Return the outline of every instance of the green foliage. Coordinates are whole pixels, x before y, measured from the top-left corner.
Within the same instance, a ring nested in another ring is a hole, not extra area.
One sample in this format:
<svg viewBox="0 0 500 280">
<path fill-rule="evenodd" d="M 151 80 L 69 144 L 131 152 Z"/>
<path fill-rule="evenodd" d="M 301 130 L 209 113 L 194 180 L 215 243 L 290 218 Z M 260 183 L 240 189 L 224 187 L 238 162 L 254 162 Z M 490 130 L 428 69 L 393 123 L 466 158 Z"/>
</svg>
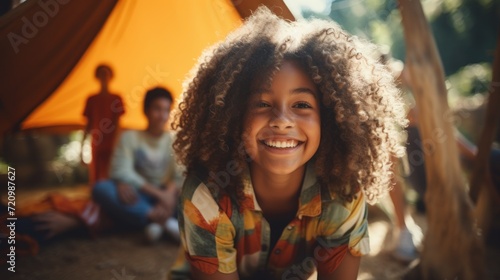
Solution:
<svg viewBox="0 0 500 280">
<path fill-rule="evenodd" d="M 485 1 L 484 5 L 480 2 L 476 0 L 446 0 L 443 10 L 431 23 L 432 28 L 440 53 L 446 73 L 450 74 L 454 73 L 461 68 L 469 64 L 481 63 L 485 62 L 490 63 L 493 61 L 493 53 L 496 46 L 496 41 L 499 25 L 500 1 Z"/>
<path fill-rule="evenodd" d="M 483 94 L 487 92 L 490 84 L 492 71 L 490 64 L 486 63 L 480 64 L 471 64 L 464 67 L 452 75 L 449 76 L 448 79 L 450 86 L 449 90 L 451 95 L 455 96 L 459 96 L 463 97 L 478 94 Z"/>
<path fill-rule="evenodd" d="M 493 60 L 493 55 L 500 26 L 500 0 L 422 0 L 424 11 L 430 23 L 441 57 L 446 75 L 450 76 L 469 64 L 491 64 Z M 392 56 L 404 61 L 405 53 L 404 40 L 400 15 L 397 5 L 397 1 L 371 0 L 337 0 L 332 3 L 331 10 L 329 17 L 337 22 L 350 33 L 369 39 L 380 45 L 390 46 Z M 451 82 L 459 95 L 467 95 L 484 90 L 484 83 L 489 83 L 473 75 L 463 74 L 472 71 L 465 68 L 465 72 L 459 75 L 464 79 L 474 79 L 467 82 L 463 81 L 459 83 Z M 305 17 L 318 16 L 309 12 L 304 14 Z M 470 69 L 476 69 L 472 65 Z"/>
</svg>

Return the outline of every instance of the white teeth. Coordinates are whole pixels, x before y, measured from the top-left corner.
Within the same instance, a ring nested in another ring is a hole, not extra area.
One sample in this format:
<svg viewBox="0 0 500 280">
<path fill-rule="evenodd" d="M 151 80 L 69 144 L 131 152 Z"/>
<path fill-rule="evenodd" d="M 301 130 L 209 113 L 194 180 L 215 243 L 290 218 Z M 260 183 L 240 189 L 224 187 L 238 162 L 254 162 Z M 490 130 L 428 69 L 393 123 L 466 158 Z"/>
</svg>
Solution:
<svg viewBox="0 0 500 280">
<path fill-rule="evenodd" d="M 265 144 L 268 146 L 276 148 L 293 148 L 297 146 L 298 145 L 298 141 L 294 140 L 290 140 L 286 141 L 265 141 Z"/>
</svg>

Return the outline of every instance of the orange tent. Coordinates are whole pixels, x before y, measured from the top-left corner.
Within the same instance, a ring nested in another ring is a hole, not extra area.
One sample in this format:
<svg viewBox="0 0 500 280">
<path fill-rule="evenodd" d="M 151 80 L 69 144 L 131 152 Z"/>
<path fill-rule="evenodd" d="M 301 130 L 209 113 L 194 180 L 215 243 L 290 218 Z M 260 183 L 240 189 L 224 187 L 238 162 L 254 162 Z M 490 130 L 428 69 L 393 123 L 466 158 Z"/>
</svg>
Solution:
<svg viewBox="0 0 500 280">
<path fill-rule="evenodd" d="M 182 82 L 204 48 L 220 40 L 241 23 L 241 18 L 247 16 L 261 4 L 266 5 L 287 19 L 294 19 L 282 0 L 254 1 L 202 0 L 167 1 L 163 0 L 136 1 L 132 0 L 92 0 L 80 1 L 58 0 L 27 1 L 0 18 L 0 67 L 2 90 L 0 94 L 0 132 L 24 129 L 54 127 L 65 128 L 81 128 L 85 121 L 82 115 L 86 98 L 98 91 L 99 85 L 94 76 L 95 67 L 102 62 L 110 65 L 114 71 L 114 78 L 111 82 L 111 91 L 120 94 L 125 104 L 126 113 L 121 120 L 121 125 L 128 128 L 144 128 L 145 122 L 141 109 L 142 99 L 146 89 L 158 85 L 171 89 L 176 96 L 180 95 Z"/>
</svg>

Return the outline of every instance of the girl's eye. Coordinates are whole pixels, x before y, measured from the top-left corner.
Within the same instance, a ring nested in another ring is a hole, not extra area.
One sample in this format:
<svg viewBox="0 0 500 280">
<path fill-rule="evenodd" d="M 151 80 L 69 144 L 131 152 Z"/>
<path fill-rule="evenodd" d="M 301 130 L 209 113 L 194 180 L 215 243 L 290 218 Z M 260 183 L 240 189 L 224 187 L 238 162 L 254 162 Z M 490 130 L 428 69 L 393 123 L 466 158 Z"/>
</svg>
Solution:
<svg viewBox="0 0 500 280">
<path fill-rule="evenodd" d="M 304 109 L 308 108 L 312 108 L 312 107 L 309 103 L 305 102 L 299 102 L 293 105 L 294 108 Z"/>
<path fill-rule="evenodd" d="M 267 103 L 263 101 L 259 101 L 258 103 L 257 101 L 256 107 L 261 108 L 269 107 L 271 106 Z"/>
</svg>

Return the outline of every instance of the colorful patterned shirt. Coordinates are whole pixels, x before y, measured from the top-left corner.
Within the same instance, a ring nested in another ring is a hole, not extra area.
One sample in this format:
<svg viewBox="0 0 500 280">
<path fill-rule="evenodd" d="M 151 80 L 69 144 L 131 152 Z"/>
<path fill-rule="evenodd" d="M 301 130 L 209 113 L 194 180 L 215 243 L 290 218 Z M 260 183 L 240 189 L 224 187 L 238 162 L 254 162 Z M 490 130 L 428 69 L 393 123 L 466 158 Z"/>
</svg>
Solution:
<svg viewBox="0 0 500 280">
<path fill-rule="evenodd" d="M 313 167 L 309 165 L 304 178 L 299 199 L 299 207 L 296 216 L 284 229 L 274 248 L 270 248 L 270 226 L 264 217 L 255 196 L 250 177 L 246 175 L 244 181 L 244 190 L 245 198 L 239 207 L 226 195 L 219 195 L 214 183 L 206 184 L 194 176 L 188 176 L 182 191 L 180 206 L 181 214 L 179 218 L 183 248 L 176 263 L 171 271 L 170 279 L 189 279 L 189 265 L 191 265 L 208 274 L 218 271 L 224 273 L 238 272 L 240 279 L 305 279 L 316 270 L 321 274 L 334 271 L 340 263 L 348 250 L 354 257 L 369 253 L 369 245 L 367 217 L 367 208 L 364 195 L 361 191 L 352 202 L 343 201 L 334 194 L 321 188 L 316 179 Z"/>
</svg>

